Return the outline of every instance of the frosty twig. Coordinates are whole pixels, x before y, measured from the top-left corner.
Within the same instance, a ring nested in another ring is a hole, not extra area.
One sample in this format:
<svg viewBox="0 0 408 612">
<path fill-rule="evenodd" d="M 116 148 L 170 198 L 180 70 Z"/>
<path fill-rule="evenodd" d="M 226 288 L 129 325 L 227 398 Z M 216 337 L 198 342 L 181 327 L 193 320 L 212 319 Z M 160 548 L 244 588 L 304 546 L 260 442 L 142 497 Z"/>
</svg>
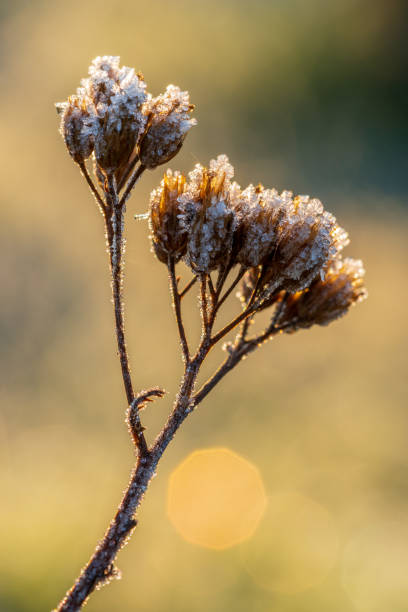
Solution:
<svg viewBox="0 0 408 612">
<path fill-rule="evenodd" d="M 190 128 L 195 125 L 188 93 L 173 85 L 168 86 L 164 94 L 154 97 L 147 93 L 143 75 L 127 67 L 119 67 L 119 57 L 96 57 L 76 94 L 57 107 L 61 115 L 61 131 L 70 155 L 78 165 L 104 217 L 111 273 L 117 346 L 126 397 L 128 427 L 137 455 L 130 481 L 116 514 L 88 563 L 57 609 L 72 612 L 80 609 L 94 589 L 120 574 L 114 564 L 116 556 L 136 525 L 135 514 L 163 453 L 185 419 L 213 389 L 243 358 L 272 337 L 317 324 L 326 325 L 347 312 L 350 306 L 366 297 L 363 281 L 364 270 L 360 261 L 340 258 L 349 237 L 318 200 L 252 185 L 244 189 L 232 181 L 234 170 L 225 154 L 212 159 L 207 167 L 197 164 L 187 177 L 178 171 L 167 170 L 159 186 L 152 192 L 148 213 L 153 253 L 168 268 L 172 301 L 179 334 L 184 371 L 173 407 L 163 428 L 151 446 L 147 443 L 140 413 L 147 403 L 164 395 L 163 389 L 155 388 L 135 393 L 126 345 L 122 292 L 123 288 L 125 241 L 124 235 L 126 202 L 143 173 L 169 161 L 179 151 Z M 202 330 L 200 342 L 195 351 L 191 350 L 182 316 L 181 299 L 198 284 Z M 214 346 L 241 323 L 241 328 L 233 343 L 226 343 L 227 358 L 198 392 L 195 387 L 201 365 Z M 218 313 L 240 282 L 239 298 L 243 308 L 220 331 L 213 333 Z M 262 333 L 249 338 L 250 325 L 257 313 L 270 308 L 270 322 Z M 193 275 L 183 290 L 179 290 L 176 266 L 181 262 L 188 266 Z M 87 167 L 91 157 L 96 184 Z"/>
</svg>

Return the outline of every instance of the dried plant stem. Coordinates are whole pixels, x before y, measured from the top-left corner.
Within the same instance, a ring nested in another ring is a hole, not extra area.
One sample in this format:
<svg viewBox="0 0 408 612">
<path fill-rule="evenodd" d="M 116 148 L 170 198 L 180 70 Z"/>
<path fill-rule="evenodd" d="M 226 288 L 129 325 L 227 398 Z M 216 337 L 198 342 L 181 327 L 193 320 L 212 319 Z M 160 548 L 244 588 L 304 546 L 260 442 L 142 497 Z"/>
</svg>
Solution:
<svg viewBox="0 0 408 612">
<path fill-rule="evenodd" d="M 161 397 L 165 393 L 160 389 L 151 389 L 134 396 L 125 341 L 122 295 L 123 251 L 123 219 L 124 207 L 118 202 L 116 181 L 112 178 L 108 180 L 109 189 L 108 208 L 110 214 L 105 215 L 112 275 L 112 286 L 117 339 L 123 379 L 129 406 L 128 411 L 128 426 L 139 455 L 130 481 L 114 518 L 91 558 L 74 585 L 58 608 L 58 612 L 74 612 L 80 609 L 95 588 L 106 583 L 118 573 L 114 566 L 115 558 L 121 547 L 125 544 L 136 524 L 134 516 L 162 455 L 185 419 L 220 381 L 229 372 L 247 355 L 259 345 L 282 331 L 284 327 L 275 327 L 280 307 L 267 329 L 255 338 L 245 339 L 252 310 L 248 308 L 211 339 L 212 330 L 216 315 L 225 298 L 220 296 L 228 274 L 218 280 L 216 289 L 208 287 L 208 275 L 203 274 L 200 278 L 202 333 L 199 346 L 194 356 L 190 356 L 182 318 L 174 258 L 169 257 L 168 264 L 171 295 L 182 347 L 185 367 L 179 390 L 171 413 L 165 425 L 151 447 L 147 446 L 139 414 L 140 408 L 154 397 Z M 196 379 L 202 364 L 215 342 L 236 326 L 243 321 L 243 326 L 225 361 L 194 396 Z M 241 276 L 241 271 L 227 291 L 229 295 Z"/>
<path fill-rule="evenodd" d="M 225 301 L 229 296 L 234 289 L 245 274 L 245 268 L 241 267 L 236 277 L 229 288 L 228 289 L 224 294 L 217 304 L 217 308 L 215 309 L 214 310 L 214 317 L 218 310 Z"/>
<path fill-rule="evenodd" d="M 212 302 L 213 304 L 217 298 L 217 294 L 212 281 L 211 274 L 209 274 L 207 275 L 208 287 L 209 289 Z"/>
<path fill-rule="evenodd" d="M 188 364 L 190 360 L 190 356 L 189 349 L 181 314 L 181 304 L 180 295 L 178 291 L 177 282 L 175 271 L 175 262 L 174 257 L 169 256 L 168 261 L 168 265 L 170 284 L 171 292 L 173 303 L 182 349 L 183 357 L 186 364 Z"/>
<path fill-rule="evenodd" d="M 229 270 L 218 279 L 216 288 L 210 286 L 208 274 L 201 274 L 200 279 L 202 334 L 196 354 L 191 358 L 181 313 L 181 294 L 178 290 L 174 258 L 169 257 L 168 265 L 171 293 L 184 359 L 184 372 L 173 408 L 167 422 L 151 447 L 147 445 L 139 415 L 140 408 L 154 397 L 162 397 L 164 390 L 153 389 L 134 395 L 125 340 L 122 293 L 124 240 L 123 235 L 123 224 L 124 206 L 119 201 L 115 178 L 107 177 L 108 194 L 105 218 L 112 277 L 112 289 L 118 350 L 128 405 L 128 424 L 138 457 L 127 488 L 114 518 L 91 558 L 72 588 L 58 607 L 59 612 L 73 612 L 79 610 L 96 587 L 105 584 L 118 573 L 114 566 L 115 558 L 121 547 L 125 544 L 136 524 L 134 516 L 162 455 L 185 419 L 220 381 L 229 372 L 247 355 L 263 342 L 280 332 L 283 328 L 274 326 L 279 315 L 274 317 L 268 328 L 260 335 L 251 339 L 246 339 L 252 308 L 248 307 L 220 332 L 211 338 L 212 330 L 217 312 L 242 276 L 242 269 L 224 295 L 220 298 Z M 203 361 L 215 343 L 241 322 L 243 326 L 226 360 L 194 396 L 196 379 Z M 193 286 L 196 276 L 187 287 Z"/>
<path fill-rule="evenodd" d="M 237 337 L 236 341 L 230 351 L 229 355 L 214 374 L 203 386 L 191 400 L 192 408 L 196 407 L 221 380 L 227 374 L 245 357 L 266 341 L 283 331 L 284 327 L 275 327 L 271 325 L 261 334 L 254 339 L 245 340 L 245 334 L 240 333 Z M 244 325 L 249 320 L 245 319 Z"/>
<path fill-rule="evenodd" d="M 242 342 L 245 340 L 252 320 L 252 317 L 247 317 L 242 323 L 240 331 L 237 337 L 237 341 Z"/>
<path fill-rule="evenodd" d="M 202 323 L 203 334 L 208 333 L 209 325 L 208 309 L 207 294 L 207 274 L 201 274 L 200 279 L 200 308 Z"/>
<path fill-rule="evenodd" d="M 179 294 L 180 299 L 182 299 L 194 285 L 197 282 L 198 278 L 197 276 L 194 276 Z"/>
<path fill-rule="evenodd" d="M 117 205 L 115 181 L 110 181 L 110 201 L 111 217 L 107 216 L 107 234 L 109 243 L 112 275 L 112 286 L 118 347 L 124 383 L 129 405 L 128 414 L 128 422 L 134 443 L 138 451 L 137 462 L 118 510 L 102 540 L 76 582 L 57 609 L 60 612 L 73 612 L 79 610 L 96 587 L 106 583 L 118 573 L 114 566 L 114 561 L 119 550 L 126 542 L 136 524 L 134 516 L 162 455 L 185 419 L 215 385 L 248 353 L 256 347 L 256 341 L 244 341 L 239 344 L 220 368 L 195 396 L 193 396 L 197 376 L 203 362 L 213 345 L 211 339 L 212 324 L 219 306 L 217 301 L 208 304 L 206 275 L 201 276 L 201 315 L 203 324 L 200 344 L 194 356 L 190 358 L 181 313 L 174 260 L 169 259 L 169 275 L 175 313 L 185 358 L 185 368 L 173 409 L 164 427 L 151 447 L 147 446 L 139 416 L 139 408 L 153 396 L 160 397 L 165 393 L 159 389 L 153 389 L 142 393 L 134 398 L 124 335 L 122 295 L 123 208 Z M 222 288 L 222 282 L 218 288 L 218 296 Z"/>
<path fill-rule="evenodd" d="M 125 340 L 122 290 L 123 280 L 123 254 L 124 248 L 123 225 L 123 207 L 118 205 L 116 190 L 114 179 L 108 178 L 111 197 L 111 204 L 109 212 L 106 217 L 111 269 L 112 281 L 112 294 L 114 307 L 115 325 L 117 339 L 118 351 L 122 372 L 123 379 L 128 405 L 132 403 L 134 396 L 133 388 L 131 378 L 129 362 Z"/>
<path fill-rule="evenodd" d="M 147 169 L 141 163 L 136 170 L 135 169 L 129 180 L 125 190 L 120 200 L 120 205 L 122 206 L 125 204 L 129 197 L 138 180 L 139 180 L 143 173 Z"/>
<path fill-rule="evenodd" d="M 215 335 L 211 340 L 211 345 L 213 346 L 226 335 L 236 327 L 236 326 L 254 313 L 256 309 L 248 305 L 245 310 L 234 319 Z"/>
<path fill-rule="evenodd" d="M 87 169 L 85 162 L 81 162 L 79 165 L 81 171 L 93 195 L 102 213 L 106 213 L 106 208 L 102 198 L 90 176 Z"/>
<path fill-rule="evenodd" d="M 103 539 L 96 549 L 92 557 L 75 584 L 57 608 L 58 612 L 75 612 L 79 610 L 96 587 L 107 582 L 117 574 L 113 564 L 119 550 L 126 542 L 136 524 L 134 516 L 161 457 L 179 427 L 191 411 L 191 397 L 199 369 L 209 350 L 208 334 L 203 334 L 199 349 L 193 359 L 186 364 L 183 377 L 173 410 L 166 424 L 151 448 L 140 454 L 140 447 L 137 463 L 121 503 Z M 162 395 L 161 390 L 153 390 L 149 394 Z M 141 399 L 146 399 L 148 393 Z"/>
<path fill-rule="evenodd" d="M 118 182 L 118 192 L 120 192 L 123 188 L 125 186 L 126 182 L 130 175 L 133 171 L 138 161 L 138 155 L 134 154 L 128 164 L 125 170 L 124 171 L 122 176 Z"/>
</svg>

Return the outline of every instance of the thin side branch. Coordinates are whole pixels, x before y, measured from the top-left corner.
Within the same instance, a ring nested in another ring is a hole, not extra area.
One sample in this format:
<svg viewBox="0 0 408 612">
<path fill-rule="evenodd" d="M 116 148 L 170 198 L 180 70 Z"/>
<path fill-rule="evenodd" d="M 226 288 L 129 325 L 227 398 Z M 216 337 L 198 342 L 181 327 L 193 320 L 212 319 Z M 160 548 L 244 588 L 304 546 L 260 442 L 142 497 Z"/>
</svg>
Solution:
<svg viewBox="0 0 408 612">
<path fill-rule="evenodd" d="M 197 282 L 198 278 L 197 276 L 194 276 L 185 287 L 179 294 L 180 300 L 183 298 L 194 285 Z"/>
<path fill-rule="evenodd" d="M 122 289 L 123 285 L 123 258 L 124 244 L 123 227 L 124 207 L 119 203 L 115 178 L 112 176 L 107 176 L 109 202 L 111 215 L 107 214 L 105 217 L 107 228 L 107 233 L 109 244 L 112 284 L 112 292 L 114 308 L 115 326 L 117 341 L 118 351 L 121 367 L 122 375 L 128 406 L 131 406 L 135 396 L 131 376 L 129 361 L 125 339 L 124 315 Z M 135 441 L 141 456 L 146 455 L 147 444 L 142 430 Z"/>
<path fill-rule="evenodd" d="M 207 274 L 201 274 L 200 281 L 201 308 L 201 313 L 203 328 L 203 334 L 208 334 L 209 328 L 208 310 L 207 295 Z"/>
<path fill-rule="evenodd" d="M 217 296 L 216 291 L 213 284 L 211 276 L 211 274 L 208 274 L 207 279 L 208 277 L 208 285 L 210 292 L 211 297 L 213 304 L 215 303 Z"/>
<path fill-rule="evenodd" d="M 237 337 L 238 343 L 243 343 L 246 339 L 246 338 L 252 319 L 251 317 L 248 317 L 242 322 L 240 332 Z"/>
<path fill-rule="evenodd" d="M 130 175 L 133 171 L 138 161 L 138 155 L 135 155 L 131 160 L 118 183 L 118 193 L 122 190 L 126 183 L 126 182 Z"/>
<path fill-rule="evenodd" d="M 175 262 L 174 257 L 169 256 L 168 261 L 168 265 L 170 285 L 173 305 L 177 323 L 182 350 L 184 360 L 187 365 L 190 361 L 190 354 L 188 344 L 182 319 L 181 310 L 180 295 L 178 291 L 177 282 L 175 271 Z"/>
<path fill-rule="evenodd" d="M 237 285 L 244 275 L 246 270 L 244 269 L 246 268 L 241 267 L 236 277 L 231 285 L 221 298 L 219 300 L 216 307 L 215 312 L 216 313 Z"/>
<path fill-rule="evenodd" d="M 254 351 L 258 347 L 265 342 L 281 332 L 285 328 L 273 327 L 271 324 L 263 333 L 256 337 L 249 340 L 241 339 L 242 332 L 237 338 L 236 344 L 231 348 L 229 355 L 213 375 L 192 398 L 191 403 L 192 408 L 196 407 L 221 380 L 227 374 L 247 355 Z"/>
<path fill-rule="evenodd" d="M 219 296 L 226 279 L 232 267 L 230 260 L 220 271 L 218 277 L 216 285 L 216 291 L 218 296 Z"/>
<path fill-rule="evenodd" d="M 252 315 L 256 310 L 252 307 L 247 306 L 247 307 L 241 314 L 236 317 L 228 324 L 214 336 L 211 340 L 211 346 L 213 346 L 221 339 L 231 331 L 238 325 L 248 317 Z"/>
<path fill-rule="evenodd" d="M 124 205 L 129 197 L 134 187 L 146 169 L 141 163 L 138 168 L 134 171 L 130 178 L 125 190 L 119 202 L 120 206 Z"/>
<path fill-rule="evenodd" d="M 106 206 L 94 183 L 91 178 L 88 172 L 85 162 L 79 163 L 79 165 L 81 172 L 86 180 L 89 187 L 94 197 L 102 212 L 106 214 Z"/>
</svg>

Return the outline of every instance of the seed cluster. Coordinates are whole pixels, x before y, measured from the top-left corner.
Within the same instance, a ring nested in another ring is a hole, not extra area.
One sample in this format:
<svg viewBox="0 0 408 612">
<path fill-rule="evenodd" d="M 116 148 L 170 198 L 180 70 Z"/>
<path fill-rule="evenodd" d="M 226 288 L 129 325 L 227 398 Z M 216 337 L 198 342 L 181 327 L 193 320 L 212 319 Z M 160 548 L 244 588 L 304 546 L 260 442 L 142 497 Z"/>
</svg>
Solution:
<svg viewBox="0 0 408 612">
<path fill-rule="evenodd" d="M 347 313 L 350 306 L 363 300 L 368 296 L 363 283 L 364 271 L 362 261 L 349 258 L 344 259 L 338 258 L 333 261 L 328 269 L 324 279 L 316 278 L 307 290 L 287 296 L 283 304 L 278 320 L 290 332 L 302 328 L 308 328 L 315 324 L 326 325 Z"/>
<path fill-rule="evenodd" d="M 207 169 L 198 163 L 186 179 L 181 173 L 168 171 L 158 188 L 152 192 L 150 203 L 150 225 L 153 248 L 160 261 L 167 263 L 169 255 L 177 261 L 182 258 L 195 274 L 208 274 L 238 265 L 245 271 L 240 294 L 244 306 L 258 310 L 277 303 L 284 293 L 289 293 L 291 298 L 281 312 L 281 321 L 296 320 L 297 327 L 309 327 L 312 323 L 325 324 L 343 314 L 351 304 L 364 298 L 366 294 L 362 286 L 363 269 L 361 263 L 350 259 L 342 260 L 340 254 L 349 241 L 347 233 L 338 225 L 334 216 L 325 211 L 320 201 L 306 196 L 295 196 L 287 190 L 279 194 L 276 190 L 250 185 L 244 190 L 233 180 L 234 170 L 225 154 L 211 161 Z"/>
<path fill-rule="evenodd" d="M 286 331 L 309 327 L 315 323 L 324 325 L 345 313 L 350 305 L 367 297 L 363 282 L 364 270 L 360 261 L 341 258 L 343 249 L 349 243 L 348 236 L 318 199 L 251 184 L 243 190 L 233 179 L 235 170 L 224 154 L 209 162 L 208 167 L 197 164 L 187 177 L 177 171 L 167 170 L 159 186 L 150 195 L 149 220 L 153 250 L 160 262 L 173 265 L 183 259 L 197 277 L 218 272 L 223 282 L 233 267 L 238 265 L 241 282 L 240 297 L 243 307 L 252 316 L 256 311 L 273 306 Z M 169 84 L 164 93 L 154 97 L 147 91 L 143 75 L 128 67 L 119 65 L 119 57 L 103 56 L 94 59 L 76 94 L 57 106 L 61 116 L 60 130 L 70 154 L 90 183 L 102 209 L 108 213 L 108 238 L 114 236 L 119 222 L 112 213 L 114 206 L 122 208 L 138 177 L 146 168 L 153 169 L 173 158 L 180 149 L 187 133 L 197 121 L 190 116 L 194 107 L 190 104 L 189 93 Z M 92 156 L 94 163 L 94 172 L 105 199 L 103 203 L 89 178 L 85 162 Z M 111 241 L 112 258 L 115 262 L 117 246 Z M 122 200 L 116 195 L 128 182 Z M 122 249 L 124 235 L 120 229 Z"/>
<path fill-rule="evenodd" d="M 121 171 L 131 158 L 138 157 L 142 164 L 149 168 L 153 168 L 168 161 L 178 152 L 189 129 L 196 124 L 196 120 L 189 117 L 193 107 L 189 101 L 189 94 L 172 85 L 168 86 L 165 93 L 154 98 L 147 92 L 143 75 L 125 66 L 119 67 L 119 57 L 103 56 L 94 59 L 89 69 L 89 77 L 82 80 L 76 95 L 69 97 L 67 101 L 56 105 L 61 115 L 61 131 L 70 154 L 77 163 L 82 164 L 93 152 L 97 167 L 97 174 L 115 174 L 117 179 L 122 175 Z"/>
</svg>

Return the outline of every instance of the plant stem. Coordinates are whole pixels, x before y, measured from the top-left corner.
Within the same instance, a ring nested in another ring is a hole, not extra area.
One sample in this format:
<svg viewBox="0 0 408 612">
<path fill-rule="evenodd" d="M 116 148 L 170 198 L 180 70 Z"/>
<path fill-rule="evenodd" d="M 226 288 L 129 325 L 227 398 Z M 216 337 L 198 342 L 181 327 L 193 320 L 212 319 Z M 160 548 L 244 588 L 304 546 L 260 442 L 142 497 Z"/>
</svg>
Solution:
<svg viewBox="0 0 408 612">
<path fill-rule="evenodd" d="M 102 213 L 106 213 L 106 209 L 105 204 L 89 174 L 86 166 L 85 161 L 79 164 L 81 172 L 86 180 L 87 183 L 96 201 L 102 212 Z"/>
<path fill-rule="evenodd" d="M 123 380 L 128 404 L 129 406 L 134 399 L 134 395 L 130 372 L 130 368 L 125 340 L 122 291 L 123 279 L 123 249 L 124 245 L 123 234 L 123 209 L 114 201 L 110 222 L 111 226 L 110 253 L 110 258 L 112 282 L 112 294 L 114 307 L 115 325 L 117 339 L 118 351 L 121 367 Z"/>
<path fill-rule="evenodd" d="M 129 180 L 125 190 L 119 202 L 120 206 L 124 205 L 129 197 L 131 192 L 139 179 L 142 175 L 146 168 L 141 163 L 138 168 L 134 171 Z"/>
<path fill-rule="evenodd" d="M 58 607 L 56 612 L 78 612 L 95 588 L 108 582 L 118 573 L 113 564 L 120 549 L 126 542 L 137 523 L 134 517 L 162 455 L 185 419 L 225 375 L 235 367 L 245 355 L 252 351 L 262 342 L 280 331 L 272 322 L 267 330 L 257 338 L 246 340 L 242 334 L 237 340 L 235 346 L 226 360 L 208 382 L 193 396 L 198 373 L 205 358 L 216 342 L 253 312 L 249 307 L 211 339 L 212 330 L 218 309 L 240 279 L 240 273 L 221 300 L 220 294 L 228 273 L 227 270 L 219 279 L 215 291 L 206 274 L 201 274 L 201 302 L 202 334 L 199 346 L 195 355 L 191 358 L 181 315 L 181 296 L 178 290 L 174 258 L 169 258 L 168 264 L 170 284 L 183 353 L 185 369 L 171 415 L 150 449 L 147 445 L 139 415 L 139 408 L 153 396 L 162 397 L 164 392 L 158 388 L 142 392 L 135 397 L 131 377 L 125 338 L 122 295 L 124 242 L 123 225 L 126 198 L 130 184 L 134 184 L 145 168 L 139 166 L 128 183 L 128 187 L 119 202 L 117 185 L 113 175 L 107 177 L 106 203 L 103 210 L 109 247 L 116 335 L 123 380 L 128 404 L 128 424 L 134 443 L 138 450 L 138 458 L 120 505 L 103 538 L 75 583 Z M 209 306 L 207 296 L 207 282 L 211 291 L 211 306 Z M 194 285 L 194 278 L 187 287 Z"/>
<path fill-rule="evenodd" d="M 283 328 L 276 328 L 271 325 L 260 335 L 252 339 L 246 340 L 242 336 L 242 332 L 237 337 L 236 343 L 229 355 L 213 375 L 202 387 L 191 400 L 192 407 L 195 408 L 221 380 L 228 373 L 247 355 L 254 351 L 259 345 L 281 332 Z"/>
<path fill-rule="evenodd" d="M 118 183 L 118 187 L 117 188 L 119 193 L 125 185 L 128 178 L 130 174 L 134 169 L 138 161 L 138 156 L 137 154 L 132 157 L 131 156 L 131 160 L 123 173 L 123 174 Z"/>
<path fill-rule="evenodd" d="M 196 277 L 195 275 L 187 284 L 184 288 L 179 294 L 180 300 L 183 298 L 194 285 L 198 279 L 197 275 Z"/>
<path fill-rule="evenodd" d="M 103 539 L 98 545 L 93 555 L 76 582 L 57 609 L 58 612 L 77 612 L 97 586 L 106 582 L 115 575 L 113 563 L 117 554 L 136 524 L 133 516 L 154 471 L 154 466 L 150 457 L 139 457 L 128 487 L 116 514 L 111 523 Z"/>
<path fill-rule="evenodd" d="M 245 310 L 228 324 L 214 336 L 211 340 L 211 345 L 214 345 L 227 334 L 231 331 L 240 323 L 255 312 L 254 308 L 247 306 Z"/>
<path fill-rule="evenodd" d="M 200 279 L 200 304 L 202 323 L 203 335 L 208 334 L 209 326 L 208 312 L 207 291 L 207 274 L 201 274 Z"/>
<path fill-rule="evenodd" d="M 166 424 L 153 445 L 144 455 L 140 455 L 121 503 L 103 539 L 97 547 L 89 562 L 82 571 L 77 581 L 57 608 L 57 612 L 77 612 L 97 586 L 107 582 L 117 573 L 113 565 L 117 554 L 126 541 L 136 525 L 134 515 L 155 472 L 158 463 L 165 450 L 173 438 L 176 431 L 191 411 L 190 400 L 199 369 L 208 351 L 208 344 L 203 336 L 200 348 L 192 361 L 186 365 L 179 392 L 172 412 Z"/>
<path fill-rule="evenodd" d="M 187 365 L 190 360 L 190 356 L 188 344 L 182 319 L 181 310 L 180 295 L 178 291 L 177 282 L 175 271 L 175 259 L 169 255 L 168 261 L 168 265 L 170 284 L 172 298 L 181 344 L 184 361 Z"/>
<path fill-rule="evenodd" d="M 245 268 L 241 267 L 235 279 L 232 283 L 228 289 L 224 294 L 219 300 L 215 309 L 214 310 L 214 317 L 218 310 L 225 301 L 242 278 L 245 272 Z"/>
<path fill-rule="evenodd" d="M 135 396 L 131 377 L 129 361 L 125 339 L 124 314 L 122 290 L 123 286 L 123 270 L 124 238 L 123 234 L 124 228 L 124 206 L 119 203 L 117 191 L 116 182 L 113 176 L 107 176 L 108 190 L 108 199 L 109 209 L 105 216 L 106 230 L 109 246 L 110 261 L 112 282 L 112 293 L 114 309 L 115 326 L 119 358 L 120 362 L 122 375 L 126 396 L 128 406 L 131 406 Z M 139 453 L 141 456 L 146 455 L 148 448 L 142 429 L 136 439 Z"/>
</svg>

